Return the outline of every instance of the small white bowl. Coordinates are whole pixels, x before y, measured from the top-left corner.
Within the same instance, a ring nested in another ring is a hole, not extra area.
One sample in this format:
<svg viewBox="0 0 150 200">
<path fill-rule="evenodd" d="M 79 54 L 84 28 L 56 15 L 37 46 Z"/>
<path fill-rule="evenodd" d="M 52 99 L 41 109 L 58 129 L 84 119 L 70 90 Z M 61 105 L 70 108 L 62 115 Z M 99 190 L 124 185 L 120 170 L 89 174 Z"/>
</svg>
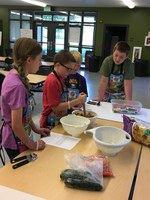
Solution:
<svg viewBox="0 0 150 200">
<path fill-rule="evenodd" d="M 65 131 L 71 135 L 75 137 L 77 137 L 81 135 L 81 133 L 83 133 L 87 128 L 90 123 L 90 120 L 87 118 L 79 116 L 73 115 L 75 114 L 72 114 L 65 116 L 60 119 L 60 121 Z"/>
<path fill-rule="evenodd" d="M 129 144 L 131 140 L 131 136 L 128 133 L 121 129 L 115 127 L 109 126 L 100 126 L 102 127 L 97 127 L 97 128 L 93 130 L 93 138 L 99 150 L 100 149 L 103 153 L 104 155 L 113 156 L 122 150 L 125 146 Z"/>
<path fill-rule="evenodd" d="M 94 116 L 90 117 L 85 117 L 88 118 L 90 121 L 90 123 L 94 123 L 96 121 L 97 117 L 97 113 L 94 112 L 89 110 L 86 110 L 86 114 L 90 114 L 89 113 Z M 75 110 L 71 112 L 73 113 L 71 114 L 74 114 L 78 116 L 81 116 L 79 115 L 83 116 L 84 114 L 83 115 L 83 110 Z"/>
</svg>

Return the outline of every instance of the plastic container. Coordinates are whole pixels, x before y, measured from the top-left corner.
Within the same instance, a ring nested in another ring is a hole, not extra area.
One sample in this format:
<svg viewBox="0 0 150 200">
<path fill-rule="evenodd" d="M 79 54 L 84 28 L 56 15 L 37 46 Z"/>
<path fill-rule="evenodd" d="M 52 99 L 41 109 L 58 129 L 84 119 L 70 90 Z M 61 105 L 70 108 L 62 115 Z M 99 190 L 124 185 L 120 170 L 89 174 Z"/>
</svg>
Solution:
<svg viewBox="0 0 150 200">
<path fill-rule="evenodd" d="M 130 114 L 135 114 L 139 113 L 142 107 L 142 106 L 141 102 L 137 101 L 121 100 L 116 99 L 112 99 L 111 101 L 112 105 L 112 108 L 113 112 L 117 113 Z"/>
</svg>

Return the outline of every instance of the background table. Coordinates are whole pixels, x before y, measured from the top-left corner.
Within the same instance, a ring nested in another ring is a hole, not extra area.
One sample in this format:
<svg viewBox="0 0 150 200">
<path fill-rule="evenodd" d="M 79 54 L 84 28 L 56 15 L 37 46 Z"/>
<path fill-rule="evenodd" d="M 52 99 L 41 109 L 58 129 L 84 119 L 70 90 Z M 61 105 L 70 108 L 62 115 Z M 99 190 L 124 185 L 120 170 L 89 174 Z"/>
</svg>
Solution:
<svg viewBox="0 0 150 200">
<path fill-rule="evenodd" d="M 34 74 L 30 74 L 26 77 L 28 77 L 30 84 L 39 84 L 44 82 L 47 77 L 48 76 Z M 8 71 L 0 70 L 0 74 L 1 72 L 4 76 L 5 75 L 9 72 Z"/>
<path fill-rule="evenodd" d="M 41 63 L 43 66 L 51 66 L 54 65 L 54 62 L 48 62 L 48 61 L 44 61 L 42 60 Z M 10 57 L 6 57 L 6 56 L 0 56 L 0 62 L 5 62 L 5 60 L 6 58 L 10 58 Z M 11 58 L 12 59 L 12 58 Z"/>
</svg>

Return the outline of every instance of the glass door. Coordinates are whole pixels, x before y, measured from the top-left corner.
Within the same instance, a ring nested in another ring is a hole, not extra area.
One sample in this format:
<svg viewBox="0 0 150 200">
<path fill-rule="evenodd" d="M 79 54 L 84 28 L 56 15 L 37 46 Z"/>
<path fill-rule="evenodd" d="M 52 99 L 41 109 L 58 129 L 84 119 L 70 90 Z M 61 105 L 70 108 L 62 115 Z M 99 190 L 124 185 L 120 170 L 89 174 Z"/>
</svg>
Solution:
<svg viewBox="0 0 150 200">
<path fill-rule="evenodd" d="M 67 23 L 63 22 L 35 22 L 34 31 L 34 38 L 41 44 L 43 52 L 43 58 L 49 57 L 53 57 L 55 54 L 56 53 L 63 49 L 66 49 L 67 47 Z"/>
</svg>

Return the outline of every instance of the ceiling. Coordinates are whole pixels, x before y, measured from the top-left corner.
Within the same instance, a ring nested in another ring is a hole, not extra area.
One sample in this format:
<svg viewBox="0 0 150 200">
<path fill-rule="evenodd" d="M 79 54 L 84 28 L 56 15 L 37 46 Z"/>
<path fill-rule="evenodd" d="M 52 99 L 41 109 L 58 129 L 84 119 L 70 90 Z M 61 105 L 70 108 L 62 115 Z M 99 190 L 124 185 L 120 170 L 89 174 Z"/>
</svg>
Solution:
<svg viewBox="0 0 150 200">
<path fill-rule="evenodd" d="M 59 7 L 126 7 L 122 1 L 120 0 L 36 0 L 47 4 L 47 5 Z M 32 4 L 26 3 L 20 0 L 0 0 L 0 5 L 14 5 L 28 6 L 32 6 Z M 135 3 L 136 7 L 150 7 L 150 0 L 131 0 Z M 31 1 L 33 0 L 29 0 Z"/>
</svg>

